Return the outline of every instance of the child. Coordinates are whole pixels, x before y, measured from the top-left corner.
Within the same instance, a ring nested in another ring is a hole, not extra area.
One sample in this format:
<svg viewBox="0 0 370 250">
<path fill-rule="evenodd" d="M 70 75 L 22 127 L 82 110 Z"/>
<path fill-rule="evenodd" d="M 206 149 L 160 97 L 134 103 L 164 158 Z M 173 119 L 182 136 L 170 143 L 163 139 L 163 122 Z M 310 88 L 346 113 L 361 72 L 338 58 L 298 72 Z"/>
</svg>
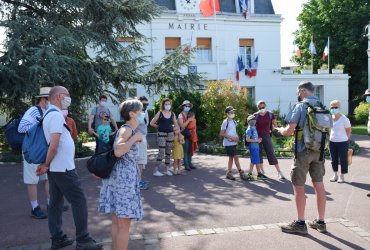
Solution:
<svg viewBox="0 0 370 250">
<path fill-rule="evenodd" d="M 111 147 L 109 144 L 109 136 L 114 134 L 109 124 L 109 116 L 105 116 L 101 118 L 101 120 L 102 124 L 97 127 L 97 132 L 94 131 L 93 133 L 98 139 L 98 145 L 96 145 L 97 149 L 97 153 L 106 151 L 107 150 L 111 148 Z"/>
<path fill-rule="evenodd" d="M 241 180 L 242 179 L 246 179 L 244 175 L 244 171 L 241 168 L 239 161 L 239 159 L 236 153 L 236 146 L 239 140 L 236 129 L 237 125 L 237 122 L 233 120 L 235 116 L 235 112 L 234 114 L 235 109 L 233 107 L 229 106 L 225 109 L 226 116 L 227 114 L 227 119 L 224 120 L 222 124 L 220 134 L 223 138 L 223 146 L 225 147 L 228 157 L 229 155 L 228 167 L 226 175 L 226 178 L 231 180 L 235 180 L 235 178 L 232 173 L 232 166 L 234 161 L 236 163 L 235 164 L 239 172 Z"/>
<path fill-rule="evenodd" d="M 180 132 L 180 128 L 177 126 L 175 126 L 174 129 L 174 135 L 173 150 L 173 154 L 174 164 L 173 162 L 174 174 L 176 175 L 180 174 L 180 162 L 183 157 L 184 157 L 183 146 L 182 146 L 185 142 L 183 135 Z"/>
<path fill-rule="evenodd" d="M 255 126 L 256 124 L 256 118 L 253 114 L 247 117 L 248 127 L 245 133 L 246 135 L 246 142 L 248 142 L 249 143 L 248 148 L 249 146 L 250 158 L 251 160 L 249 172 L 247 176 L 247 180 L 254 180 L 253 176 L 252 174 L 254 165 L 256 165 L 257 173 L 258 171 L 257 179 L 267 179 L 267 178 L 261 171 L 260 165 L 259 150 L 259 145 L 262 141 L 262 139 L 258 138 L 258 134 Z"/>
</svg>

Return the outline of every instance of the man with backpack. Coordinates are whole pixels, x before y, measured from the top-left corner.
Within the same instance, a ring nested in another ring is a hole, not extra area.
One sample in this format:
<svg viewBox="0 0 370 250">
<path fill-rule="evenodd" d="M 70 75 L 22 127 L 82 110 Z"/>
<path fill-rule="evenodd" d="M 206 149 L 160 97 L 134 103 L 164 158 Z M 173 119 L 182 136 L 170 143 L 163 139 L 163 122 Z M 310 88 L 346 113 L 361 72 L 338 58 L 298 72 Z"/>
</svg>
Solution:
<svg viewBox="0 0 370 250">
<path fill-rule="evenodd" d="M 43 219 L 47 218 L 47 213 L 41 209 L 38 203 L 37 194 L 37 186 L 40 181 L 44 181 L 46 199 L 49 200 L 49 188 L 48 179 L 46 174 L 39 176 L 36 175 L 36 171 L 38 164 L 29 163 L 23 158 L 23 178 L 24 182 L 27 186 L 29 200 L 32 208 L 31 213 L 31 217 L 38 219 Z M 36 105 L 29 108 L 25 113 L 20 121 L 18 128 L 18 133 L 26 133 L 33 125 L 37 124 L 42 117 L 48 106 L 48 95 L 51 88 L 49 87 L 41 87 L 39 95 L 35 96 L 36 100 Z"/>
<path fill-rule="evenodd" d="M 313 114 L 319 120 L 328 120 L 328 125 L 326 127 L 330 126 L 331 117 L 329 111 L 325 110 L 316 96 L 314 96 L 314 86 L 311 82 L 303 81 L 298 86 L 297 93 L 299 101 L 288 114 L 286 120 L 288 125 L 284 128 L 277 128 L 280 133 L 284 136 L 290 136 L 294 134 L 296 139 L 295 146 L 295 157 L 291 172 L 291 178 L 294 190 L 295 200 L 298 218 L 290 224 L 281 227 L 282 231 L 286 233 L 291 233 L 306 234 L 308 233 L 305 221 L 305 213 L 306 199 L 304 187 L 306 180 L 307 173 L 309 172 L 312 179 L 313 186 L 316 193 L 318 216 L 313 222 L 307 223 L 310 227 L 322 233 L 326 232 L 326 224 L 324 220 L 325 216 L 326 200 L 326 192 L 323 182 L 323 178 L 325 171 L 323 151 L 325 146 L 325 137 L 328 129 L 322 130 L 326 132 L 317 133 L 317 129 L 313 129 L 312 119 L 310 116 Z M 311 145 L 317 145 L 316 137 L 310 135 L 310 133 L 321 134 L 320 145 L 319 149 Z M 318 116 L 322 115 L 323 119 Z"/>
<path fill-rule="evenodd" d="M 50 192 L 50 196 L 48 222 L 52 242 L 51 249 L 58 249 L 73 244 L 74 240 L 68 237 L 63 233 L 62 226 L 62 216 L 64 201 L 64 196 L 69 201 L 72 207 L 73 216 L 76 229 L 76 249 L 101 249 L 101 244 L 96 243 L 94 239 L 89 234 L 87 225 L 88 221 L 88 214 L 86 198 L 81 187 L 81 183 L 75 168 L 74 156 L 75 152 L 75 148 L 73 140 L 70 133 L 65 124 L 65 120 L 60 110 L 67 110 L 71 103 L 71 98 L 67 89 L 61 86 L 54 86 L 49 93 L 49 100 L 51 104 L 46 113 L 42 122 L 42 126 L 46 141 L 49 146 L 44 163 L 40 164 L 37 169 L 37 174 L 42 175 L 48 173 Z"/>
</svg>

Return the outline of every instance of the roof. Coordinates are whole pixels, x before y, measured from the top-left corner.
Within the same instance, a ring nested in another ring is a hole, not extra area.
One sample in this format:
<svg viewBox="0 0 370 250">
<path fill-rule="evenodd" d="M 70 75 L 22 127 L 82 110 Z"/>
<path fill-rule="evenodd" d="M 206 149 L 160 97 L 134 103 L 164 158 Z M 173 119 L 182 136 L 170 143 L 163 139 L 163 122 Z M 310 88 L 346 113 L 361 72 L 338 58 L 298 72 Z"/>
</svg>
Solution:
<svg viewBox="0 0 370 250">
<path fill-rule="evenodd" d="M 275 14 L 271 0 L 254 0 L 255 12 L 255 14 Z M 221 12 L 233 13 L 237 13 L 236 12 L 235 0 L 219 0 Z M 176 10 L 176 7 L 175 0 L 154 0 L 157 4 L 166 8 L 169 10 Z"/>
</svg>

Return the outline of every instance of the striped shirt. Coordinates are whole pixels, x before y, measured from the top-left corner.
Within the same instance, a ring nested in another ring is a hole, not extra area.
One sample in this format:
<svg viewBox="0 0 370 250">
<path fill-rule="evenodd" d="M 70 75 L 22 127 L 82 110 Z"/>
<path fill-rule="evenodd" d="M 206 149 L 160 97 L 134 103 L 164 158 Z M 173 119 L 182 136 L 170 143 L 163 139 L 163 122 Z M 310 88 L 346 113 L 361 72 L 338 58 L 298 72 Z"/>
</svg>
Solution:
<svg viewBox="0 0 370 250">
<path fill-rule="evenodd" d="M 38 108 L 36 106 L 32 106 L 34 107 L 31 107 L 26 111 L 21 120 L 18 127 L 18 132 L 21 133 L 25 133 L 35 124 L 39 122 L 38 119 L 39 118 L 43 117 L 42 116 L 39 112 Z M 45 111 L 44 109 L 43 112 Z"/>
</svg>

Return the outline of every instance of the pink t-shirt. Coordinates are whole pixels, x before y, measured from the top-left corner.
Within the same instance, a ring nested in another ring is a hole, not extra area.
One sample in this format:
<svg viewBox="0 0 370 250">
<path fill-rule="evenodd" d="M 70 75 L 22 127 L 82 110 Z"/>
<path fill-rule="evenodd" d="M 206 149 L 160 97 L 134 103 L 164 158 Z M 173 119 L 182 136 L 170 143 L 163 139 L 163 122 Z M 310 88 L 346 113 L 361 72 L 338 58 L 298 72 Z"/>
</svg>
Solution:
<svg viewBox="0 0 370 250">
<path fill-rule="evenodd" d="M 265 115 L 258 114 L 258 116 L 256 122 L 256 128 L 259 136 L 260 135 L 264 135 L 269 134 L 271 133 L 270 129 L 271 127 L 271 123 L 275 118 L 274 114 L 272 112 L 272 119 L 270 119 L 269 111 L 265 113 Z"/>
</svg>

